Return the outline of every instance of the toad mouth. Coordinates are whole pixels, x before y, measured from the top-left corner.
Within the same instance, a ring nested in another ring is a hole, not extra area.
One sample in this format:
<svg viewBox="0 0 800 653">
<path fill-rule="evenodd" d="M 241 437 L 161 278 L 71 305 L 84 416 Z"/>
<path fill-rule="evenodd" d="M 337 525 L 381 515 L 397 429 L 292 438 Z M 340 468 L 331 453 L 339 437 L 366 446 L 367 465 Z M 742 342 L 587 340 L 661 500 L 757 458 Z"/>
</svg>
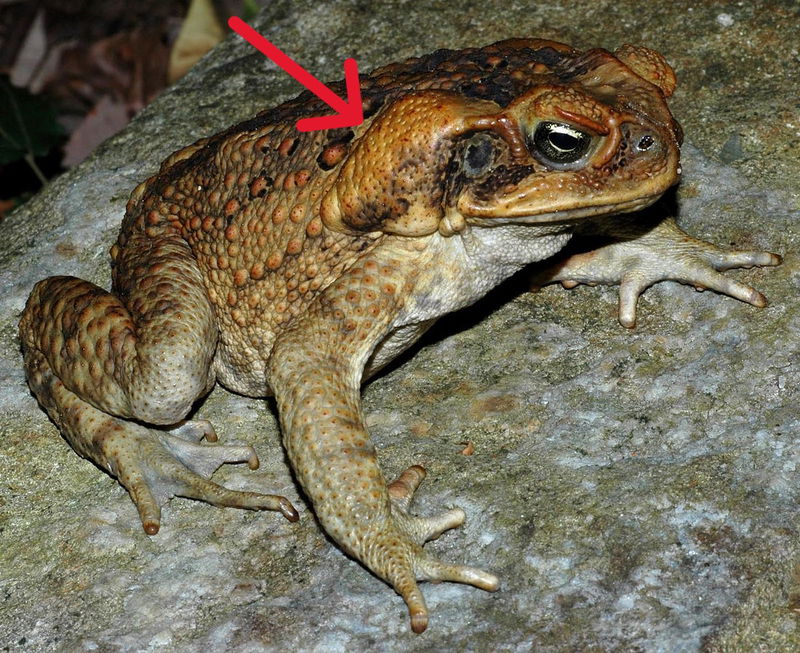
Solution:
<svg viewBox="0 0 800 653">
<path fill-rule="evenodd" d="M 528 224 L 532 225 L 565 222 L 570 222 L 589 217 L 600 215 L 612 215 L 639 211 L 653 204 L 663 195 L 664 191 L 625 201 L 589 206 L 585 206 L 578 208 L 531 214 L 509 215 L 495 217 L 481 216 L 467 216 L 466 223 L 481 227 L 489 227 L 513 224 Z"/>
</svg>

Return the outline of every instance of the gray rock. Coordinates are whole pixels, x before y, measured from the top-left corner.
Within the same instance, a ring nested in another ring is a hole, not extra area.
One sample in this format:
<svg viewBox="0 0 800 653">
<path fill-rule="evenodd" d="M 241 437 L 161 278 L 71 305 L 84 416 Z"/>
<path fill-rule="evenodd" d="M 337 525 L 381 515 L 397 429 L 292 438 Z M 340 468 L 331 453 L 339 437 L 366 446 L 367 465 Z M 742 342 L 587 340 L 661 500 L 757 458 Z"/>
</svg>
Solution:
<svg viewBox="0 0 800 653">
<path fill-rule="evenodd" d="M 107 255 L 131 189 L 170 152 L 297 93 L 293 82 L 237 38 L 229 39 L 84 164 L 59 179 L 0 226 L 0 649 L 12 651 L 243 651 L 529 651 L 787 651 L 800 649 L 797 565 L 798 437 L 798 230 L 800 135 L 798 51 L 770 45 L 796 43 L 797 2 L 738 3 L 722 12 L 709 3 L 687 9 L 682 3 L 588 2 L 323 3 L 272 1 L 257 23 L 262 32 L 322 78 L 340 78 L 342 58 L 355 55 L 362 70 L 437 48 L 482 44 L 513 35 L 552 37 L 580 47 L 638 42 L 661 50 L 677 69 L 681 82 L 672 104 L 687 133 L 683 184 L 673 199 L 684 227 L 718 243 L 775 250 L 787 258 L 779 269 L 732 272 L 763 290 L 773 302 L 764 310 L 669 282 L 645 293 L 634 332 L 617 326 L 615 289 L 550 287 L 527 295 L 524 277 L 511 282 L 474 307 L 446 319 L 409 355 L 365 389 L 365 412 L 388 477 L 417 462 L 430 471 L 416 506 L 421 513 L 456 504 L 468 512 L 467 525 L 429 545 L 445 559 L 482 565 L 501 575 L 503 586 L 495 595 L 451 583 L 423 586 L 433 616 L 428 632 L 412 635 L 400 597 L 329 543 L 298 492 L 282 452 L 273 405 L 215 389 L 197 413 L 213 421 L 223 441 L 252 443 L 263 461 L 258 472 L 228 466 L 215 476 L 229 486 L 286 494 L 302 511 L 300 523 L 290 524 L 275 514 L 225 510 L 177 499 L 165 508 L 163 530 L 154 538 L 144 536 L 131 501 L 116 482 L 71 452 L 25 388 L 15 322 L 34 281 L 51 274 L 70 274 L 108 284 Z M 739 138 L 731 157 L 730 134 Z"/>
</svg>

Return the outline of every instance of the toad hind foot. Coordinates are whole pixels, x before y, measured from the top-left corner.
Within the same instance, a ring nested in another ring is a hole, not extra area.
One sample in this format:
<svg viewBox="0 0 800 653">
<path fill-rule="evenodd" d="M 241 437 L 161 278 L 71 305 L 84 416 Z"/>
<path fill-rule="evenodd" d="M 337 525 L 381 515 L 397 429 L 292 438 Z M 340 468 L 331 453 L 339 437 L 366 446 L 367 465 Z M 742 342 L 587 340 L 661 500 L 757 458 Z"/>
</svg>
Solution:
<svg viewBox="0 0 800 653">
<path fill-rule="evenodd" d="M 208 479 L 221 464 L 247 462 L 251 469 L 256 469 L 259 463 L 256 453 L 251 446 L 227 446 L 192 442 L 182 437 L 191 429 L 190 437 L 196 437 L 204 427 L 190 421 L 170 432 L 151 429 L 129 422 L 122 422 L 103 436 L 102 446 L 111 471 L 128 491 L 137 508 L 145 532 L 152 536 L 159 531 L 161 506 L 175 495 L 204 501 L 216 506 L 279 511 L 290 521 L 297 521 L 299 517 L 294 507 L 284 496 L 230 490 Z"/>
</svg>

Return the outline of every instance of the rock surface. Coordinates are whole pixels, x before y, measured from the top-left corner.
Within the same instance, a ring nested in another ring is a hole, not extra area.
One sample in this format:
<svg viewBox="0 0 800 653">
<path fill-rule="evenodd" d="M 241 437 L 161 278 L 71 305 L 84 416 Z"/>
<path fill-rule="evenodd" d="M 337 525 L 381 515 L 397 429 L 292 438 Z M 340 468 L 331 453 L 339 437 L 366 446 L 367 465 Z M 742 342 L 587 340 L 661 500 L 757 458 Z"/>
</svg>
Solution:
<svg viewBox="0 0 800 653">
<path fill-rule="evenodd" d="M 679 72 L 679 87 L 671 104 L 687 135 L 682 186 L 668 201 L 691 232 L 719 243 L 770 249 L 786 257 L 778 270 L 735 272 L 766 293 L 772 304 L 763 310 L 676 284 L 660 284 L 640 299 L 638 327 L 630 332 L 617 325 L 615 289 L 550 287 L 528 295 L 524 278 L 514 279 L 477 305 L 442 321 L 420 346 L 365 389 L 365 410 L 388 477 L 412 463 L 423 463 L 430 473 L 416 506 L 421 513 L 454 503 L 468 511 L 468 524 L 430 544 L 442 557 L 484 566 L 500 575 L 504 585 L 495 595 L 452 584 L 423 586 L 433 616 L 428 632 L 412 635 L 400 597 L 327 542 L 299 495 L 281 449 L 273 405 L 215 389 L 197 413 L 213 421 L 223 441 L 253 443 L 262 458 L 262 469 L 224 468 L 216 476 L 231 487 L 283 493 L 304 511 L 297 525 L 272 514 L 220 509 L 176 499 L 165 508 L 163 530 L 154 539 L 143 535 L 132 503 L 116 482 L 71 452 L 25 388 L 15 322 L 34 281 L 51 274 L 71 274 L 108 285 L 107 255 L 131 189 L 170 152 L 297 93 L 295 84 L 236 37 L 228 40 L 87 162 L 58 180 L 0 226 L 0 650 L 11 651 L 346 651 L 574 651 L 788 651 L 800 649 L 797 515 L 800 339 L 798 244 L 800 136 L 797 2 L 641 4 L 632 0 L 546 3 L 470 2 L 328 3 L 273 1 L 256 24 L 263 33 L 323 79 L 340 77 L 343 57 L 354 56 L 362 69 L 438 48 L 482 44 L 514 35 L 548 37 L 583 47 L 640 43 L 662 51 Z"/>
</svg>

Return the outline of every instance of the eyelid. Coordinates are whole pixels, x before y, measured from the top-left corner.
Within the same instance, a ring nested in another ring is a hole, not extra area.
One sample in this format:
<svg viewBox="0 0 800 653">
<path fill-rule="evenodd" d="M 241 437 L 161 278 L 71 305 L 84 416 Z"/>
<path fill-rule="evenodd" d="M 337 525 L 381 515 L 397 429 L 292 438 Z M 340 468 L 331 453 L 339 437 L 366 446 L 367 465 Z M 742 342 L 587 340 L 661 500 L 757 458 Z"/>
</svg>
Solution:
<svg viewBox="0 0 800 653">
<path fill-rule="evenodd" d="M 603 136 L 607 135 L 610 132 L 608 126 L 597 122 L 589 117 L 571 112 L 557 107 L 555 110 L 558 115 L 566 121 L 584 128 L 598 135 Z"/>
</svg>

